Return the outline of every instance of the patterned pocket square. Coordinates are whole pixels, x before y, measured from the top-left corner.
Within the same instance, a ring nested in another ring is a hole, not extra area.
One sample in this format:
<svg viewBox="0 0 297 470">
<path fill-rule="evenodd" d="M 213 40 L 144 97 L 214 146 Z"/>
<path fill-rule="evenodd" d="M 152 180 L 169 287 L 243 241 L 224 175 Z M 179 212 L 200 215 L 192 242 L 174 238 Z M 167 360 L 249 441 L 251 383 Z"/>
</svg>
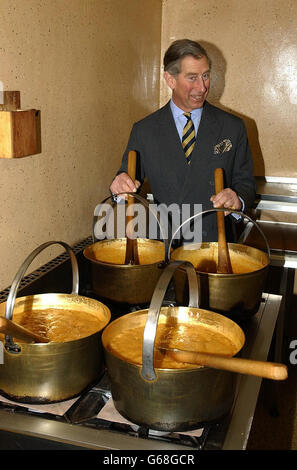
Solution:
<svg viewBox="0 0 297 470">
<path fill-rule="evenodd" d="M 219 154 L 230 151 L 232 147 L 232 142 L 229 140 L 231 139 L 224 139 L 223 141 L 218 144 L 214 146 L 214 154 Z"/>
</svg>

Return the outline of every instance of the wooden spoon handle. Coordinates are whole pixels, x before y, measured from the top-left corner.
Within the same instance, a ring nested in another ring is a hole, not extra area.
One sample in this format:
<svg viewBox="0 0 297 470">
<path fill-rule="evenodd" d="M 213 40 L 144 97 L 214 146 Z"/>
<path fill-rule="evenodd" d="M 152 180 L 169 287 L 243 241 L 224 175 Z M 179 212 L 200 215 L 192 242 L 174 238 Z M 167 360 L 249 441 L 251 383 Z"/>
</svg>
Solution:
<svg viewBox="0 0 297 470">
<path fill-rule="evenodd" d="M 262 377 L 274 380 L 283 380 L 288 377 L 287 368 L 285 365 L 277 363 L 230 357 L 218 356 L 210 354 L 191 351 L 173 350 L 166 350 L 166 352 L 170 351 L 170 356 L 179 362 L 183 362 L 202 365 L 217 369 L 256 376 Z"/>
<path fill-rule="evenodd" d="M 46 343 L 50 341 L 48 339 L 40 335 L 34 333 L 9 320 L 4 317 L 0 317 L 0 332 L 18 339 L 28 342 Z"/>
<path fill-rule="evenodd" d="M 126 220 L 126 236 L 127 238 L 125 264 L 138 264 L 137 247 L 137 243 L 133 236 L 132 224 L 130 223 L 133 219 L 133 215 L 128 215 L 127 215 Z M 136 151 L 129 151 L 128 158 L 128 174 L 135 183 L 136 173 Z M 129 214 L 129 208 L 133 205 L 134 201 L 134 197 L 130 196 L 128 197 L 127 208 L 128 214 Z"/>
<path fill-rule="evenodd" d="M 133 181 L 134 182 L 135 182 L 136 174 L 136 152 L 132 150 L 130 150 L 128 156 L 128 174 Z"/>
<path fill-rule="evenodd" d="M 218 237 L 218 263 L 217 272 L 222 273 L 232 273 L 232 269 L 228 247 L 226 240 L 225 229 L 225 219 L 224 212 L 218 210 L 217 215 Z M 217 194 L 224 189 L 224 185 L 223 172 L 222 168 L 217 168 L 214 173 L 215 185 L 215 190 Z"/>
</svg>

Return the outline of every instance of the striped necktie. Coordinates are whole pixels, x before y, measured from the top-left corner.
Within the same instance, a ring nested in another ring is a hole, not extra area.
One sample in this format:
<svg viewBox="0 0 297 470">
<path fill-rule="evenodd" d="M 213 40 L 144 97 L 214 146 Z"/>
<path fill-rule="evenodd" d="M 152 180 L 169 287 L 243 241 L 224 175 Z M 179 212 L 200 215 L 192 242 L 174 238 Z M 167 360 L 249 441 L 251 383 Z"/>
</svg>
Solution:
<svg viewBox="0 0 297 470">
<path fill-rule="evenodd" d="M 184 115 L 187 119 L 188 120 L 183 130 L 182 139 L 182 145 L 187 159 L 187 163 L 190 164 L 192 151 L 193 151 L 195 143 L 195 130 L 193 122 L 191 118 L 191 113 L 184 113 Z"/>
</svg>

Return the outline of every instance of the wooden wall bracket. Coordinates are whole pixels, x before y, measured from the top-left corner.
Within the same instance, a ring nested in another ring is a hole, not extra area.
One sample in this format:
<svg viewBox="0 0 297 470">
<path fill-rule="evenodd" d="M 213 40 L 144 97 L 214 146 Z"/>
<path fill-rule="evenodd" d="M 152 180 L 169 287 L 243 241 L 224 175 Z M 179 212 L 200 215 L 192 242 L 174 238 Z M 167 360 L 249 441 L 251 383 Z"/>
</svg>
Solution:
<svg viewBox="0 0 297 470">
<path fill-rule="evenodd" d="M 23 110 L 21 109 L 20 96 L 20 91 L 4 91 L 1 93 L 2 99 L 2 103 L 0 103 L 0 158 L 18 158 L 40 153 L 41 152 L 40 111 L 35 109 Z"/>
</svg>

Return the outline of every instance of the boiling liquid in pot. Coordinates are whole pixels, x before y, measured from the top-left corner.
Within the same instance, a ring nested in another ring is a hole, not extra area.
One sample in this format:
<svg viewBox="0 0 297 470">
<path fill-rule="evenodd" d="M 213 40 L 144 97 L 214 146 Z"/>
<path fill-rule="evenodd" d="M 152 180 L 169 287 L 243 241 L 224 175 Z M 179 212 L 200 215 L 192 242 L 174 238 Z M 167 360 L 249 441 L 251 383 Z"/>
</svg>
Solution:
<svg viewBox="0 0 297 470">
<path fill-rule="evenodd" d="M 88 336 L 102 329 L 106 323 L 105 319 L 101 320 L 94 315 L 86 312 L 67 309 L 49 308 L 39 310 L 30 310 L 22 312 L 15 312 L 13 315 L 13 321 L 34 333 L 42 335 L 49 339 L 50 341 L 61 342 L 71 341 Z"/>
<path fill-rule="evenodd" d="M 123 242 L 120 240 L 108 243 L 102 242 L 93 245 L 91 253 L 93 259 L 99 261 L 106 263 L 121 265 L 125 265 L 126 247 L 126 242 Z M 164 248 L 163 243 L 151 241 L 147 240 L 149 241 L 143 243 L 139 243 L 139 240 L 136 240 L 137 244 L 139 263 L 141 265 L 152 264 L 160 262 L 164 259 Z"/>
<path fill-rule="evenodd" d="M 182 259 L 192 263 L 197 271 L 208 273 L 217 273 L 218 248 L 217 245 L 212 245 L 211 247 L 194 250 L 189 249 L 177 250 L 172 256 L 173 259 Z M 246 253 L 241 253 L 241 252 L 229 249 L 232 270 L 233 274 L 242 274 L 256 271 L 263 268 L 268 263 L 254 258 Z"/>
<path fill-rule="evenodd" d="M 179 323 L 173 318 L 164 323 L 158 325 L 155 342 L 155 348 L 176 348 L 182 350 L 188 350 L 198 352 L 202 352 L 232 356 L 236 353 L 238 349 L 229 338 L 220 332 L 203 324 L 183 323 Z M 142 364 L 142 351 L 144 326 L 137 326 L 137 327 L 126 329 L 110 339 L 107 349 L 116 356 L 128 362 L 140 365 Z M 162 352 L 155 349 L 154 358 L 154 367 L 175 369 L 200 367 L 192 364 L 188 364 L 175 361 L 170 355 Z"/>
</svg>

